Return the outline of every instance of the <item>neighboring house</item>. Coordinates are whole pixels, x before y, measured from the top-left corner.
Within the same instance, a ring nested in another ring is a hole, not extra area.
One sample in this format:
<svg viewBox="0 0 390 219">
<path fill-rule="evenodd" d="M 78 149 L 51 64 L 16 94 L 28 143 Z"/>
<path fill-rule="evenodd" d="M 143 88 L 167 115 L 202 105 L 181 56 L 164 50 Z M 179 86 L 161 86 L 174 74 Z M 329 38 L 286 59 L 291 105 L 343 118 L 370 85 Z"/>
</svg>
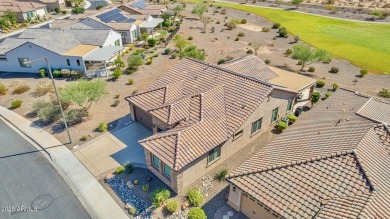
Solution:
<svg viewBox="0 0 390 219">
<path fill-rule="evenodd" d="M 149 30 L 159 26 L 159 24 L 163 22 L 163 19 L 158 18 L 154 18 L 149 15 L 135 14 L 130 14 L 118 8 L 113 8 L 108 10 L 92 15 L 82 19 L 80 23 L 84 24 L 93 28 L 106 29 L 112 29 L 116 31 L 122 35 L 122 41 L 125 43 L 132 43 L 137 40 L 141 33 L 142 26 L 145 26 L 145 30 Z"/>
<path fill-rule="evenodd" d="M 48 58 L 52 69 L 62 69 L 79 70 L 91 74 L 106 75 L 110 73 L 107 68 L 122 48 L 121 35 L 111 30 L 91 29 L 69 29 L 65 30 L 55 29 L 26 29 L 16 38 L 6 38 L 0 45 L 0 68 L 2 72 L 38 73 L 39 68 L 47 68 L 45 62 L 35 62 L 28 64 L 25 62 L 47 57 Z"/>
<path fill-rule="evenodd" d="M 135 15 L 148 15 L 152 16 L 156 18 L 158 17 L 167 10 L 167 6 L 163 5 L 153 4 L 149 4 L 144 0 L 136 0 L 127 3 L 123 3 L 119 8 L 124 11 L 125 11 L 130 14 Z"/>
<path fill-rule="evenodd" d="M 266 81 L 273 84 L 276 84 L 282 87 L 299 93 L 297 98 L 294 104 L 296 106 L 302 106 L 308 102 L 316 84 L 316 80 L 312 78 L 308 77 L 295 73 L 290 72 L 276 67 L 268 66 L 261 60 L 257 56 L 253 55 L 248 55 L 250 56 L 241 57 L 230 61 L 220 66 L 224 67 L 224 68 L 239 72 L 253 78 Z"/>
<path fill-rule="evenodd" d="M 168 72 L 154 82 L 150 89 L 126 98 L 129 102 L 132 119 L 143 124 L 147 128 L 154 131 L 154 135 L 140 141 L 141 145 L 145 148 L 145 153 L 148 169 L 152 172 L 176 192 L 181 192 L 210 170 L 234 154 L 245 146 L 252 140 L 268 129 L 274 126 L 278 119 L 293 110 L 294 100 L 297 96 L 297 92 L 253 77 L 215 65 L 192 59 L 184 58 Z"/>
<path fill-rule="evenodd" d="M 32 2 L 28 2 L 9 0 L 3 0 L 5 1 L 0 1 L 0 13 L 3 12 L 10 11 L 15 13 L 17 17 L 18 22 L 23 23 L 21 22 L 25 22 L 42 19 L 47 15 L 46 6 L 46 5 L 40 3 Z"/>
<path fill-rule="evenodd" d="M 65 10 L 66 8 L 65 0 L 20 0 L 18 1 L 27 2 L 33 2 L 40 3 L 46 5 L 47 10 L 49 11 L 53 11 L 56 9 L 54 8 L 59 8 L 61 10 Z"/>
<path fill-rule="evenodd" d="M 235 209 L 242 212 L 251 219 L 297 218 L 295 219 L 319 218 L 388 218 L 390 214 L 390 121 L 390 103 L 364 94 L 343 89 L 339 89 L 327 99 L 317 104 L 308 112 L 302 115 L 297 123 L 290 127 L 268 145 L 230 174 L 227 179 L 230 184 L 228 203 Z"/>
</svg>

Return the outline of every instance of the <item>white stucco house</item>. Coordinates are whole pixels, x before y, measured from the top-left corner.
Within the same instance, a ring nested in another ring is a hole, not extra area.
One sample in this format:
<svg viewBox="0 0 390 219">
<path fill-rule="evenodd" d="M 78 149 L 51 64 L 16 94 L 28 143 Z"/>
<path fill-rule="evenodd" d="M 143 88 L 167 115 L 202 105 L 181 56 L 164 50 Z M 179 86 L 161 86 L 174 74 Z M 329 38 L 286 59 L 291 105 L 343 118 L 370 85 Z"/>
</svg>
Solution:
<svg viewBox="0 0 390 219">
<path fill-rule="evenodd" d="M 46 64 L 42 61 L 27 63 L 26 62 L 42 58 L 48 58 L 52 69 L 61 69 L 80 70 L 91 75 L 109 75 L 110 64 L 116 57 L 123 48 L 122 43 L 121 35 L 113 30 L 106 29 L 27 29 L 16 38 L 6 38 L 0 45 L 0 72 L 38 73 L 40 68 L 47 68 Z"/>
</svg>

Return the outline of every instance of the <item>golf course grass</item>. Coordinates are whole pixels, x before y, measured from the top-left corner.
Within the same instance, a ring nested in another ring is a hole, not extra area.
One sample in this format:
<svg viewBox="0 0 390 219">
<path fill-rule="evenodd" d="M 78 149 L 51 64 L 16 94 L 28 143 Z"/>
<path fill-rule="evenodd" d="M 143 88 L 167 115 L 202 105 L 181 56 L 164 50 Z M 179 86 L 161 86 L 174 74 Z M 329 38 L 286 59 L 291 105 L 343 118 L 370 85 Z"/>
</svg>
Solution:
<svg viewBox="0 0 390 219">
<path fill-rule="evenodd" d="M 373 23 L 349 21 L 325 17 L 316 16 L 312 15 L 277 9 L 267 8 L 263 8 L 242 4 L 237 4 L 222 2 L 214 2 L 213 5 L 227 7 L 252 13 L 266 18 L 273 22 L 280 22 L 282 26 L 286 27 L 288 32 L 294 35 L 299 35 L 301 40 L 317 48 L 324 49 L 332 53 L 334 57 L 348 60 L 355 65 L 367 69 L 370 73 L 385 74 L 390 74 L 390 24 L 377 24 Z M 196 0 L 186 0 L 194 3 L 202 1 Z"/>
</svg>

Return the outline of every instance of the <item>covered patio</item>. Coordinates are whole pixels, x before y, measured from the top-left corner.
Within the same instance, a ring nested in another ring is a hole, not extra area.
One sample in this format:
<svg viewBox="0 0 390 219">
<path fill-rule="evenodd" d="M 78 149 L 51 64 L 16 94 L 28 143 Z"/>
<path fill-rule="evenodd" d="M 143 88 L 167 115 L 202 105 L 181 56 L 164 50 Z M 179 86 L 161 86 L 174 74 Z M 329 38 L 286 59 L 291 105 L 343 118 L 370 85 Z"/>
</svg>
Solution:
<svg viewBox="0 0 390 219">
<path fill-rule="evenodd" d="M 149 20 L 144 22 L 139 25 L 140 28 L 146 29 L 146 32 L 152 35 L 153 38 L 154 36 L 154 29 L 159 26 L 163 21 L 164 23 L 164 19 L 158 18 L 150 18 Z"/>
<path fill-rule="evenodd" d="M 112 65 L 112 63 L 123 48 L 122 46 L 109 46 L 105 47 L 100 47 L 87 54 L 84 58 L 84 60 L 86 68 L 86 75 L 89 77 L 101 77 L 105 76 L 107 77 L 110 75 L 111 71 L 115 66 Z"/>
</svg>

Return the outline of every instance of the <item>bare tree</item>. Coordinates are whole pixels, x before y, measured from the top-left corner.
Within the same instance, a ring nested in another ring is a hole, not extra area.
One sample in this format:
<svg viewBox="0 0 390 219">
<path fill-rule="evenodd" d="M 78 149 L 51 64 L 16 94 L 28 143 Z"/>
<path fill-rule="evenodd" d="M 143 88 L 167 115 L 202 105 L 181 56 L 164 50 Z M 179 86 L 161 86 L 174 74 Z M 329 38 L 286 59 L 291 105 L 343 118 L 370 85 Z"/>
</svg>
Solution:
<svg viewBox="0 0 390 219">
<path fill-rule="evenodd" d="M 206 32 L 206 28 L 209 23 L 211 23 L 211 19 L 210 17 L 202 16 L 201 15 L 200 19 L 203 24 L 203 31 Z"/>
<path fill-rule="evenodd" d="M 258 53 L 258 51 L 264 47 L 264 44 L 263 43 L 259 41 L 254 41 L 256 42 L 252 42 L 251 45 L 252 49 L 253 47 L 254 53 L 257 57 Z"/>
</svg>

